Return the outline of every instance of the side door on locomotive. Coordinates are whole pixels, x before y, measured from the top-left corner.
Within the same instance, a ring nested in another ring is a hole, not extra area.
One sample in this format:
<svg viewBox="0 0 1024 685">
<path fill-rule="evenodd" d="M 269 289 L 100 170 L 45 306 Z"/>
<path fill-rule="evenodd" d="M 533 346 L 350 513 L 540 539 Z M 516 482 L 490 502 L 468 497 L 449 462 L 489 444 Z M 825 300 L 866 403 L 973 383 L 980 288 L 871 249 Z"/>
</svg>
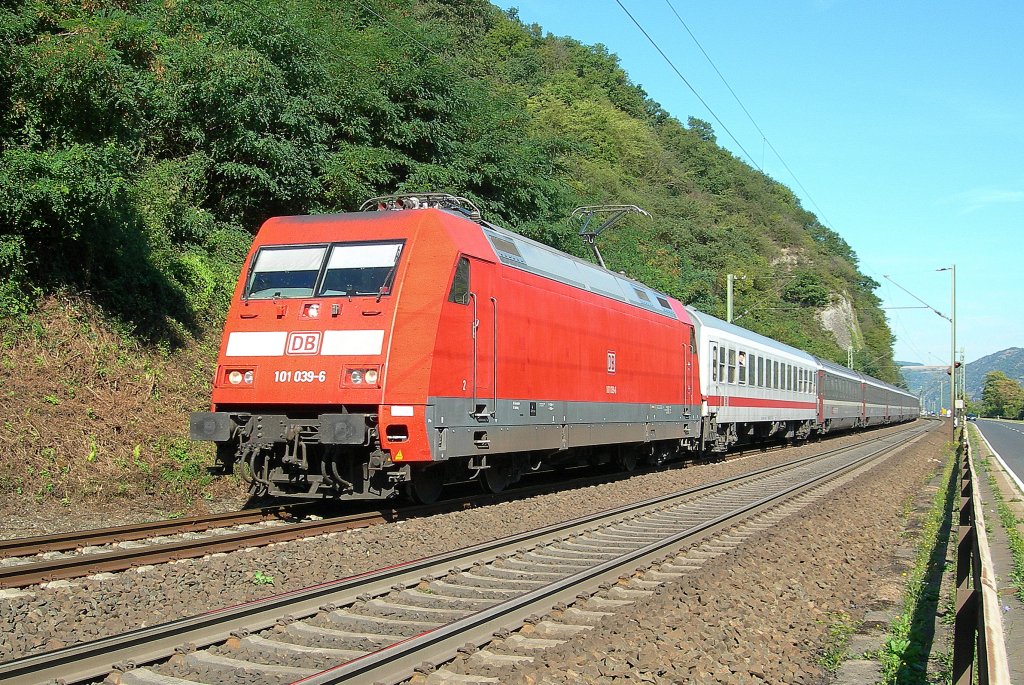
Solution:
<svg viewBox="0 0 1024 685">
<path fill-rule="evenodd" d="M 439 347 L 449 349 L 448 361 L 453 366 L 448 370 L 459 380 L 458 391 L 463 400 L 462 413 L 468 419 L 466 423 L 492 423 L 498 420 L 497 387 L 498 298 L 495 289 L 495 264 L 472 256 L 460 255 L 445 305 L 444 328 L 440 333 Z"/>
</svg>

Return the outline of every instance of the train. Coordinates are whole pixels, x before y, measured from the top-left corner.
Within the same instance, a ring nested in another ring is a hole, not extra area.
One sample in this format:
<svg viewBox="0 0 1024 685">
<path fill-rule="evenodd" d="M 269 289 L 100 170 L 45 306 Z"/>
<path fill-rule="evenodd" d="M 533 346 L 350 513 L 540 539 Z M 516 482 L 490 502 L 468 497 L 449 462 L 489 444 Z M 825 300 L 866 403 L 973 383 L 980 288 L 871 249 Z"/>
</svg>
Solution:
<svg viewBox="0 0 1024 685">
<path fill-rule="evenodd" d="M 716 458 L 735 446 L 780 440 L 799 441 L 834 432 L 909 421 L 919 416 L 918 399 L 904 390 L 696 310 L 640 282 L 485 221 L 476 205 L 463 197 L 440 193 L 375 197 L 353 213 L 271 217 L 258 229 L 226 317 L 213 384 L 210 410 L 190 415 L 190 438 L 215 443 L 217 466 L 229 473 L 237 468 L 256 494 L 303 498 L 436 500 L 446 484 L 476 480 L 497 493 L 531 472 L 609 465 L 626 469 L 683 458 Z"/>
</svg>

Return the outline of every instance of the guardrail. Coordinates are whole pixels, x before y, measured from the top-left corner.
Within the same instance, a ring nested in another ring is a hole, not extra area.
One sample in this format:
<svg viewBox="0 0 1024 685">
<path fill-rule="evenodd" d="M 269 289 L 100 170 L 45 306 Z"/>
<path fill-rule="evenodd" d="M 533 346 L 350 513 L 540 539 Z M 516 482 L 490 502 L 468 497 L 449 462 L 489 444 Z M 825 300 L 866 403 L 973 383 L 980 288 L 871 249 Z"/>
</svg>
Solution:
<svg viewBox="0 0 1024 685">
<path fill-rule="evenodd" d="M 1010 685 L 1010 681 L 995 576 L 990 554 L 980 496 L 976 492 L 974 485 L 977 481 L 970 445 L 966 435 L 967 427 L 961 427 L 957 450 L 960 467 L 961 494 L 958 531 L 958 545 L 956 571 L 956 611 L 954 629 L 953 682 L 957 685 Z"/>
</svg>

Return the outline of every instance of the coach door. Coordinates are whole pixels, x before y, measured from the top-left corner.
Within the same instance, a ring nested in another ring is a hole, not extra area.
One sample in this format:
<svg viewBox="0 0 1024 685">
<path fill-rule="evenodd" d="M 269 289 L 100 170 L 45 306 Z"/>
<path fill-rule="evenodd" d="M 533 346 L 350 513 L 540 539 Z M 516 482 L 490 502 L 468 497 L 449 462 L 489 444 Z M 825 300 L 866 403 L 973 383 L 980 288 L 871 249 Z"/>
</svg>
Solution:
<svg viewBox="0 0 1024 685">
<path fill-rule="evenodd" d="M 825 372 L 821 370 L 816 371 L 817 385 L 817 419 L 819 424 L 824 424 L 824 398 L 826 381 L 825 380 Z"/>
<path fill-rule="evenodd" d="M 707 400 L 710 407 L 716 408 L 728 406 L 728 387 L 726 383 L 725 372 L 726 348 L 715 341 L 710 341 L 709 359 L 710 369 L 710 396 Z"/>
<path fill-rule="evenodd" d="M 695 333 L 691 327 L 688 343 L 684 343 L 684 347 L 686 354 L 684 356 L 685 360 L 683 386 L 683 398 L 682 402 L 684 415 L 689 417 L 691 413 L 690 408 L 692 404 L 694 396 L 693 388 L 694 382 L 694 363 L 697 356 Z"/>
</svg>

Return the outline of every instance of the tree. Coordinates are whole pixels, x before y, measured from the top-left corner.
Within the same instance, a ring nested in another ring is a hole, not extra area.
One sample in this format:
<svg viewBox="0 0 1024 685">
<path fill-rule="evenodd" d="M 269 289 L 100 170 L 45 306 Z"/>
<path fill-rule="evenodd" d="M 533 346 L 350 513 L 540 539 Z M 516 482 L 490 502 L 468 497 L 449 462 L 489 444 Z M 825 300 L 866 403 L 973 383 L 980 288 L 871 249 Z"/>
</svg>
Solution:
<svg viewBox="0 0 1024 685">
<path fill-rule="evenodd" d="M 1016 381 L 1007 377 L 1005 373 L 998 371 L 993 371 L 986 374 L 982 394 L 983 406 L 982 411 L 984 416 L 1002 418 L 1017 418 L 1024 410 L 1024 388 Z"/>
</svg>

